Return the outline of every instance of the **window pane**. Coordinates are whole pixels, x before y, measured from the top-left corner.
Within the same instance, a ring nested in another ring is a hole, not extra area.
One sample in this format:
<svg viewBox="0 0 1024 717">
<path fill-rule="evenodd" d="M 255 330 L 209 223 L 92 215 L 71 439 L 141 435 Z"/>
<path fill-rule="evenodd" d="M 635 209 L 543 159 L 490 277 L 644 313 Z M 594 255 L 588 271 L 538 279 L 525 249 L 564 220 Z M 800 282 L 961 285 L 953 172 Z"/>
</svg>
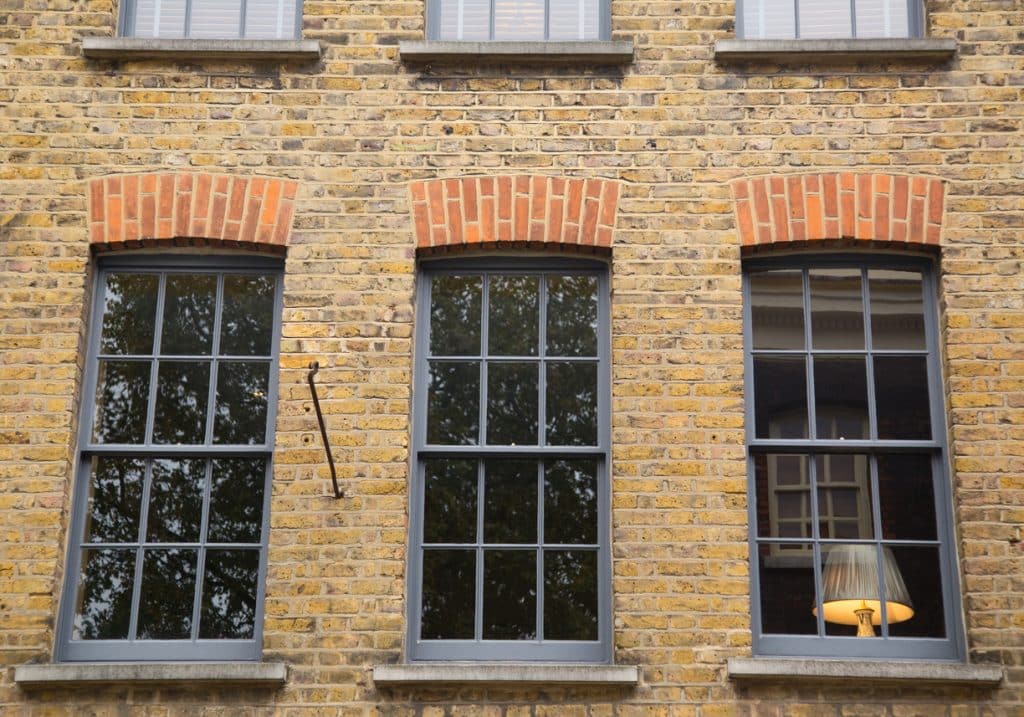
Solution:
<svg viewBox="0 0 1024 717">
<path fill-rule="evenodd" d="M 432 459 L 425 462 L 424 543 L 474 543 L 477 537 L 477 474 L 478 464 L 476 460 L 447 459 Z"/>
<path fill-rule="evenodd" d="M 86 516 L 85 541 L 97 543 L 133 543 L 139 540 L 139 516 L 145 468 L 145 461 L 138 459 L 114 457 L 92 457 L 89 479 L 89 492 Z"/>
<path fill-rule="evenodd" d="M 162 459 L 153 461 L 146 535 L 150 542 L 194 542 L 199 540 L 202 511 L 206 461 L 201 459 Z"/>
<path fill-rule="evenodd" d="M 139 444 L 144 442 L 148 404 L 151 364 L 147 361 L 111 361 L 99 360 L 95 404 L 95 415 L 92 434 L 94 442 L 105 444 Z"/>
<path fill-rule="evenodd" d="M 242 444 L 253 445 L 265 443 L 268 405 L 269 362 L 236 362 L 232 361 L 219 364 L 216 394 L 216 405 L 213 441 L 218 444 Z"/>
<path fill-rule="evenodd" d="M 292 0 L 247 0 L 245 23 L 245 39 L 287 39 L 296 37 L 296 22 L 295 15 L 296 3 Z"/>
<path fill-rule="evenodd" d="M 153 437 L 153 443 L 174 444 L 199 444 L 204 442 L 208 399 L 210 364 L 205 362 L 173 362 L 163 361 L 159 366 Z"/>
<path fill-rule="evenodd" d="M 937 538 L 936 515 L 931 456 L 924 454 L 888 454 L 878 456 L 877 463 L 883 537 L 890 539 L 933 540 Z"/>
<path fill-rule="evenodd" d="M 489 301 L 488 350 L 491 355 L 521 356 L 538 355 L 539 333 L 539 278 L 534 276 L 491 276 L 489 282 Z"/>
<path fill-rule="evenodd" d="M 190 25 L 190 37 L 197 38 L 232 39 L 240 38 L 240 26 L 242 14 L 241 8 L 242 0 L 194 0 L 192 3 Z"/>
<path fill-rule="evenodd" d="M 921 637 L 942 638 L 946 636 L 944 613 L 942 575 L 939 556 L 939 549 L 935 547 L 900 547 L 895 546 L 891 548 L 895 563 L 901 575 L 911 602 L 914 613 L 910 619 L 889 625 L 890 635 L 894 637 Z"/>
<path fill-rule="evenodd" d="M 535 461 L 509 460 L 487 460 L 485 464 L 484 541 L 488 543 L 532 543 L 537 541 L 537 481 L 538 467 Z"/>
<path fill-rule="evenodd" d="M 112 273 L 107 275 L 104 291 L 104 302 L 102 326 L 99 350 L 101 354 L 152 354 L 159 277 L 153 275 Z"/>
<path fill-rule="evenodd" d="M 584 275 L 547 276 L 546 339 L 546 353 L 550 356 L 597 356 L 598 311 L 597 277 Z"/>
<path fill-rule="evenodd" d="M 531 640 L 536 638 L 536 551 L 489 550 L 484 553 L 483 639 Z"/>
<path fill-rule="evenodd" d="M 743 7 L 744 39 L 791 39 L 796 36 L 795 17 L 793 4 L 789 2 L 778 2 L 774 0 L 744 0 Z"/>
<path fill-rule="evenodd" d="M 545 0 L 493 0 L 494 12 L 494 40 L 545 40 Z"/>
<path fill-rule="evenodd" d="M 141 37 L 184 38 L 185 30 L 186 0 L 137 0 L 135 29 L 134 36 Z M 156 15 L 159 7 L 159 16 Z"/>
<path fill-rule="evenodd" d="M 853 38 L 850 8 L 850 0 L 799 0 L 799 37 L 808 39 Z"/>
<path fill-rule="evenodd" d="M 805 362 L 802 357 L 782 358 L 754 357 L 755 412 L 756 434 L 758 438 L 807 438 L 807 399 Z"/>
<path fill-rule="evenodd" d="M 440 40 L 490 40 L 490 0 L 440 0 Z M 460 6 L 462 10 L 461 17 L 459 14 Z"/>
<path fill-rule="evenodd" d="M 266 458 L 222 458 L 212 461 L 211 488 L 207 535 L 208 542 L 260 543 L 262 530 L 264 489 L 266 481 Z"/>
<path fill-rule="evenodd" d="M 481 352 L 481 276 L 436 276 L 431 283 L 430 351 L 433 356 L 478 356 Z"/>
<path fill-rule="evenodd" d="M 548 445 L 598 445 L 597 404 L 597 364 L 590 362 L 552 362 L 547 364 L 546 407 L 546 432 Z"/>
<path fill-rule="evenodd" d="M 457 445 L 462 444 L 474 445 L 478 443 L 479 403 L 479 364 L 475 362 L 431 362 L 427 404 L 427 442 L 431 444 Z"/>
<path fill-rule="evenodd" d="M 488 366 L 487 442 L 492 445 L 537 445 L 538 408 L 538 363 L 497 363 L 491 362 Z"/>
<path fill-rule="evenodd" d="M 824 454 L 815 456 L 818 492 L 817 501 L 820 537 L 826 539 L 870 539 L 874 537 L 871 488 L 868 456 L 860 454 Z"/>
<path fill-rule="evenodd" d="M 906 0 L 857 0 L 856 7 L 857 38 L 904 37 L 909 37 L 909 21 Z"/>
<path fill-rule="evenodd" d="M 136 550 L 83 550 L 81 559 L 82 569 L 78 590 L 72 639 L 126 639 L 128 636 L 136 554 Z"/>
<path fill-rule="evenodd" d="M 856 269 L 811 269 L 809 278 L 812 328 L 812 344 L 814 349 L 864 349 L 864 326 L 860 271 Z"/>
<path fill-rule="evenodd" d="M 921 274 L 917 272 L 888 270 L 869 270 L 868 275 L 870 292 L 872 343 L 874 350 L 922 350 L 926 349 L 922 283 Z"/>
<path fill-rule="evenodd" d="M 227 275 L 224 280 L 224 296 L 221 323 L 221 335 L 219 353 L 223 355 L 254 356 L 267 356 L 271 355 L 276 281 L 275 276 Z"/>
<path fill-rule="evenodd" d="M 757 504 L 757 529 L 759 537 L 810 537 L 810 484 L 808 472 L 808 456 L 792 454 L 755 454 L 755 488 Z"/>
<path fill-rule="evenodd" d="M 815 604 L 815 592 L 814 575 L 811 559 L 786 560 L 782 548 L 787 546 L 760 544 L 758 550 L 760 589 L 761 627 L 764 634 L 776 634 L 817 635 L 817 622 L 813 611 Z M 791 546 L 793 554 L 809 557 L 813 554 L 810 542 Z"/>
<path fill-rule="evenodd" d="M 216 300 L 216 277 L 211 275 L 174 275 L 167 278 L 161 345 L 162 354 L 187 355 L 207 355 L 211 354 Z"/>
<path fill-rule="evenodd" d="M 137 633 L 138 639 L 188 639 L 191 633 L 197 554 L 195 550 L 170 549 L 145 550 Z"/>
<path fill-rule="evenodd" d="M 592 460 L 562 460 L 545 463 L 544 542 L 550 544 L 597 544 L 597 462 Z"/>
<path fill-rule="evenodd" d="M 754 349 L 804 349 L 804 322 L 802 276 L 800 271 L 769 271 L 749 274 L 751 294 L 752 331 L 752 344 Z"/>
<path fill-rule="evenodd" d="M 208 550 L 205 561 L 199 635 L 200 639 L 250 639 L 254 636 L 255 613 L 260 554 L 258 550 Z"/>
<path fill-rule="evenodd" d="M 544 551 L 545 588 L 544 593 L 544 638 L 548 640 L 598 640 L 597 551 Z"/>
<path fill-rule="evenodd" d="M 471 550 L 425 550 L 423 554 L 423 577 L 421 627 L 421 639 L 472 639 L 474 634 L 475 572 L 475 552 Z"/>
<path fill-rule="evenodd" d="M 861 358 L 829 358 L 815 357 L 814 362 L 814 378 L 817 439 L 862 439 L 868 437 L 868 408 L 865 360 Z"/>
<path fill-rule="evenodd" d="M 932 439 L 931 428 L 926 356 L 899 357 L 895 356 L 875 356 L 874 361 L 874 372 L 878 434 L 879 439 Z"/>
<path fill-rule="evenodd" d="M 826 634 L 850 637 L 857 635 L 859 617 L 856 611 L 868 609 L 875 635 L 882 635 L 883 616 L 891 631 L 894 624 L 914 619 L 914 600 L 904 579 L 905 565 L 890 548 L 869 544 L 842 544 L 829 546 L 822 571 L 822 592 Z M 885 591 L 885 611 L 880 596 Z M 878 572 L 881 558 L 882 573 Z"/>
<path fill-rule="evenodd" d="M 596 39 L 600 38 L 600 2 L 596 0 L 550 0 L 549 35 L 549 40 L 573 40 Z"/>
</svg>

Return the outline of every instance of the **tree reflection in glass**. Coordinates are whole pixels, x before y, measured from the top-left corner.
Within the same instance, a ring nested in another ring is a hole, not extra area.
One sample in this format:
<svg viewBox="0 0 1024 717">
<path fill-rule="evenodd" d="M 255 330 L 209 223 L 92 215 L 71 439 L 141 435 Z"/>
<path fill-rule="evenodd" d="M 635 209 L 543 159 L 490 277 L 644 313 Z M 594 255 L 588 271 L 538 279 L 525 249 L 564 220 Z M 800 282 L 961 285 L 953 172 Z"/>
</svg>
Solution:
<svg viewBox="0 0 1024 717">
<path fill-rule="evenodd" d="M 121 457 L 94 456 L 91 461 L 89 480 L 89 492 L 85 531 L 86 541 L 96 543 L 117 543 L 134 542 L 138 540 L 140 507 L 145 469 L 145 460 Z"/>
<path fill-rule="evenodd" d="M 100 550 L 90 549 L 82 552 L 81 562 L 82 566 L 77 598 L 77 606 L 72 633 L 73 639 L 126 639 L 128 635 L 135 565 L 135 550 Z"/>
<path fill-rule="evenodd" d="M 487 366 L 488 372 L 487 440 L 491 445 L 537 445 L 538 405 L 538 365 L 534 363 L 492 363 Z"/>
<path fill-rule="evenodd" d="M 590 275 L 547 276 L 547 356 L 597 356 L 598 305 L 597 296 L 597 278 Z"/>
<path fill-rule="evenodd" d="M 154 419 L 153 442 L 164 444 L 200 444 L 204 442 L 208 399 L 210 364 L 205 362 L 161 361 L 159 367 L 156 403 Z"/>
<path fill-rule="evenodd" d="M 474 635 L 475 567 L 475 552 L 471 550 L 425 550 L 423 554 L 423 577 L 421 611 L 421 639 L 472 639 Z"/>
<path fill-rule="evenodd" d="M 560 460 L 545 462 L 544 501 L 544 542 L 550 544 L 597 544 L 597 461 L 584 459 L 580 460 Z"/>
<path fill-rule="evenodd" d="M 202 459 L 159 459 L 153 461 L 146 534 L 148 541 L 166 543 L 198 541 L 201 521 L 206 462 Z"/>
<path fill-rule="evenodd" d="M 195 591 L 197 551 L 185 549 L 154 549 L 145 551 L 137 631 L 138 639 L 188 639 L 191 634 L 193 606 L 193 598 Z"/>
<path fill-rule="evenodd" d="M 536 638 L 536 552 L 532 550 L 486 550 L 484 554 L 483 639 L 531 640 Z"/>
<path fill-rule="evenodd" d="M 484 540 L 488 543 L 532 543 L 537 541 L 537 462 L 530 460 L 487 460 L 485 464 L 484 489 Z"/>
<path fill-rule="evenodd" d="M 211 353 L 216 304 L 216 275 L 171 275 L 167 277 L 166 284 L 161 344 L 161 353 L 179 355 L 207 355 Z"/>
<path fill-rule="evenodd" d="M 515 356 L 537 356 L 539 340 L 539 278 L 535 276 L 518 276 L 490 276 L 489 284 L 488 346 L 490 355 Z"/>
<path fill-rule="evenodd" d="M 433 356 L 478 356 L 481 352 L 481 325 L 482 281 L 480 276 L 436 276 L 431 281 L 430 351 Z"/>
<path fill-rule="evenodd" d="M 271 352 L 276 277 L 267 275 L 226 275 L 224 279 L 224 291 L 221 324 L 220 355 L 241 356 L 269 356 Z"/>
<path fill-rule="evenodd" d="M 263 444 L 266 440 L 267 400 L 269 377 L 269 363 L 263 362 L 224 361 L 219 364 L 216 393 L 216 407 L 214 419 L 214 444 Z"/>
<path fill-rule="evenodd" d="M 424 543 L 471 543 L 476 540 L 477 508 L 477 461 L 473 459 L 432 459 L 425 462 Z"/>
<path fill-rule="evenodd" d="M 479 364 L 475 362 L 431 362 L 427 404 L 427 442 L 431 444 L 462 445 L 475 445 L 478 441 L 479 407 Z"/>
<path fill-rule="evenodd" d="M 547 441 L 549 445 L 597 445 L 597 364 L 590 362 L 552 362 L 547 365 L 547 422 Z"/>
<path fill-rule="evenodd" d="M 243 639 L 252 638 L 254 633 L 259 555 L 258 550 L 211 550 L 206 553 L 201 608 L 199 638 L 204 639 Z"/>
<path fill-rule="evenodd" d="M 544 638 L 550 640 L 598 640 L 597 551 L 544 551 Z"/>
<path fill-rule="evenodd" d="M 111 273 L 106 276 L 103 301 L 103 316 L 99 350 L 101 354 L 134 355 L 149 355 L 153 352 L 154 324 L 157 301 L 158 276 L 149 274 Z"/>
<path fill-rule="evenodd" d="M 139 444 L 145 441 L 146 418 L 148 403 L 151 364 L 147 361 L 117 361 L 99 360 L 98 365 L 94 419 L 92 436 L 95 443 L 110 444 Z"/>
<path fill-rule="evenodd" d="M 227 543 L 257 543 L 261 541 L 264 488 L 266 481 L 266 460 L 262 458 L 220 458 L 212 461 L 210 500 L 207 534 L 207 541 Z"/>
</svg>

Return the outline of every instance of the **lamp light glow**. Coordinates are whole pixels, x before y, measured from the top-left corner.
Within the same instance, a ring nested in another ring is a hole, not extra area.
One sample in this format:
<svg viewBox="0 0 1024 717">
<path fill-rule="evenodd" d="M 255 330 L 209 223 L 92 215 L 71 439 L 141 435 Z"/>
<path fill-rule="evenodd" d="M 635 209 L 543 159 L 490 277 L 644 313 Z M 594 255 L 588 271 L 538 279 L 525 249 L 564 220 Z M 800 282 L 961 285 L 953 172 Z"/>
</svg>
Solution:
<svg viewBox="0 0 1024 717">
<path fill-rule="evenodd" d="M 882 615 L 881 598 L 879 594 L 878 556 L 874 545 L 838 545 L 830 548 L 823 572 L 822 608 L 824 620 L 831 623 L 858 627 L 857 637 L 875 636 L 873 626 L 881 625 Z M 884 576 L 885 612 L 889 625 L 913 618 L 914 612 L 912 601 L 890 548 L 882 547 L 882 560 Z M 817 607 L 811 611 L 816 615 Z"/>
</svg>

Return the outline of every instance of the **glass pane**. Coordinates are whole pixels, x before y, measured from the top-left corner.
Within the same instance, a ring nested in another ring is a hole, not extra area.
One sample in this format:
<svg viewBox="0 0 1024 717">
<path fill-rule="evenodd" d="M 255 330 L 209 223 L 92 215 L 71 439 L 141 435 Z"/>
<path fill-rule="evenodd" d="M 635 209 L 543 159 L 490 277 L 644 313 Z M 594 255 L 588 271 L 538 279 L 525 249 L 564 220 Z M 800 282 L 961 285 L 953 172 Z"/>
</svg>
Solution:
<svg viewBox="0 0 1024 717">
<path fill-rule="evenodd" d="M 197 555 L 195 550 L 172 549 L 166 550 L 145 550 L 137 633 L 138 639 L 189 639 L 191 632 Z"/>
<path fill-rule="evenodd" d="M 420 639 L 472 639 L 474 635 L 475 571 L 475 552 L 471 550 L 425 550 L 423 554 L 423 581 Z"/>
<path fill-rule="evenodd" d="M 139 540 L 139 521 L 141 500 L 145 469 L 145 460 L 117 457 L 93 457 L 91 461 L 88 502 L 86 515 L 85 540 L 94 543 L 133 543 Z"/>
<path fill-rule="evenodd" d="M 276 277 L 271 275 L 226 275 L 224 281 L 224 294 L 221 324 L 221 337 L 219 351 L 220 355 L 266 356 L 271 355 Z"/>
<path fill-rule="evenodd" d="M 80 640 L 95 639 L 124 639 L 128 638 L 136 550 L 83 550 L 81 561 L 81 578 L 78 589 L 72 639 Z"/>
<path fill-rule="evenodd" d="M 247 0 L 246 4 L 245 25 L 245 39 L 285 39 L 294 38 L 296 33 L 295 29 L 296 25 L 295 15 L 296 3 L 285 0 Z"/>
<path fill-rule="evenodd" d="M 151 364 L 147 361 L 113 361 L 99 360 L 98 365 L 94 421 L 92 435 L 95 443 L 112 444 L 120 443 L 131 444 L 145 443 L 145 432 L 148 404 Z"/>
<path fill-rule="evenodd" d="M 161 459 L 153 461 L 146 535 L 149 542 L 195 542 L 199 540 L 202 511 L 206 461 L 202 459 Z"/>
<path fill-rule="evenodd" d="M 159 277 L 152 275 L 112 273 L 107 276 L 104 291 L 104 307 L 99 352 L 103 354 L 152 354 Z"/>
<path fill-rule="evenodd" d="M 545 39 L 545 0 L 493 0 L 494 12 L 494 39 L 501 41 L 524 40 L 522 41 L 535 40 L 540 41 Z"/>
<path fill-rule="evenodd" d="M 807 438 L 807 401 L 805 360 L 801 357 L 784 358 L 754 357 L 755 413 L 756 437 L 761 438 Z"/>
<path fill-rule="evenodd" d="M 199 444 L 204 442 L 208 399 L 210 364 L 205 362 L 172 362 L 164 361 L 159 364 L 157 394 L 152 442 L 164 444 Z"/>
<path fill-rule="evenodd" d="M 269 364 L 265 362 L 231 362 L 219 363 L 216 393 L 216 405 L 213 442 L 217 444 L 241 444 L 256 445 L 265 443 L 268 405 Z"/>
<path fill-rule="evenodd" d="M 814 362 L 814 374 L 817 439 L 868 439 L 868 406 L 866 372 L 864 358 L 831 358 L 815 357 Z"/>
<path fill-rule="evenodd" d="M 768 349 L 804 349 L 804 322 L 802 276 L 800 271 L 769 271 L 749 274 L 751 294 L 752 333 L 752 345 L 755 350 Z"/>
<path fill-rule="evenodd" d="M 926 356 L 899 357 L 895 356 L 875 356 L 874 361 L 874 373 L 878 430 L 878 439 L 917 439 L 928 440 L 932 438 Z"/>
<path fill-rule="evenodd" d="M 550 0 L 549 19 L 549 34 L 548 39 L 552 41 L 598 39 L 600 34 L 601 4 L 596 0 Z"/>
<path fill-rule="evenodd" d="M 485 462 L 484 541 L 488 543 L 532 543 L 537 541 L 537 482 L 538 466 L 535 461 L 511 460 L 489 460 Z"/>
<path fill-rule="evenodd" d="M 490 0 L 439 0 L 440 16 L 439 31 L 441 40 L 490 40 Z M 459 12 L 460 7 L 462 13 L 460 18 Z"/>
<path fill-rule="evenodd" d="M 856 269 L 815 269 L 810 271 L 810 293 L 812 332 L 812 345 L 814 349 L 862 349 L 864 345 L 864 326 L 860 271 Z"/>
<path fill-rule="evenodd" d="M 794 6 L 792 2 L 779 2 L 772 0 L 744 0 L 743 7 L 743 17 L 744 39 L 793 39 L 796 35 L 796 28 Z"/>
<path fill-rule="evenodd" d="M 870 295 L 872 343 L 874 350 L 922 350 L 926 349 L 922 279 L 919 272 L 888 270 L 869 270 L 868 275 Z"/>
<path fill-rule="evenodd" d="M 939 551 L 938 547 L 897 547 L 893 546 L 891 550 L 895 564 L 903 580 L 913 615 L 907 619 L 894 623 L 890 614 L 889 634 L 894 637 L 919 637 L 942 638 L 946 636 L 943 601 L 944 597 Z M 904 617 L 905 611 L 895 613 L 897 617 Z"/>
<path fill-rule="evenodd" d="M 561 460 L 546 462 L 545 470 L 544 542 L 550 544 L 597 544 L 597 462 L 592 460 Z"/>
<path fill-rule="evenodd" d="M 137 6 L 134 37 L 146 37 L 179 38 L 184 37 L 184 32 L 186 9 L 186 0 L 138 0 Z"/>
<path fill-rule="evenodd" d="M 807 455 L 771 454 L 754 454 L 758 532 L 759 537 L 810 537 L 808 520 L 811 515 Z M 805 524 L 808 529 L 804 532 Z"/>
<path fill-rule="evenodd" d="M 544 592 L 544 639 L 549 640 L 598 640 L 598 576 L 596 551 L 545 551 L 544 556 L 545 587 Z"/>
<path fill-rule="evenodd" d="M 186 355 L 207 355 L 211 354 L 216 302 L 216 275 L 174 275 L 167 278 L 161 345 L 161 352 L 165 354 Z"/>
<path fill-rule="evenodd" d="M 909 21 L 906 2 L 894 2 L 890 0 L 857 0 L 856 9 L 856 37 L 861 38 L 909 37 Z"/>
<path fill-rule="evenodd" d="M 598 316 L 597 277 L 584 275 L 547 276 L 546 353 L 550 356 L 578 356 L 597 357 Z"/>
<path fill-rule="evenodd" d="M 266 482 L 266 458 L 222 458 L 213 460 L 207 538 L 208 542 L 260 543 L 262 530 L 264 490 Z"/>
<path fill-rule="evenodd" d="M 437 276 L 431 280 L 430 353 L 436 356 L 468 355 L 476 356 L 481 354 L 481 293 L 482 281 L 480 276 Z"/>
<path fill-rule="evenodd" d="M 492 445 L 537 445 L 538 405 L 538 363 L 495 363 L 491 362 L 488 366 L 487 442 Z"/>
<path fill-rule="evenodd" d="M 431 362 L 429 368 L 430 374 L 427 403 L 427 444 L 474 445 L 478 443 L 479 403 L 479 364 L 475 362 Z"/>
<path fill-rule="evenodd" d="M 478 465 L 476 460 L 452 459 L 431 459 L 425 461 L 425 487 L 423 540 L 427 543 L 474 543 L 477 536 L 477 505 Z"/>
<path fill-rule="evenodd" d="M 547 364 L 546 403 L 546 439 L 548 445 L 598 445 L 597 392 L 597 364 L 590 362 L 552 362 Z"/>
<path fill-rule="evenodd" d="M 874 537 L 869 461 L 867 455 L 849 454 L 823 454 L 815 457 L 818 492 L 818 507 L 820 538 L 845 538 L 870 539 Z"/>
<path fill-rule="evenodd" d="M 539 336 L 539 278 L 535 276 L 492 276 L 489 280 L 489 303 L 488 348 L 490 354 L 510 356 L 533 356 L 538 354 Z"/>
<path fill-rule="evenodd" d="M 814 39 L 845 38 L 853 38 L 852 20 L 850 11 L 851 5 L 850 0 L 804 0 L 799 3 L 799 38 Z"/>
<path fill-rule="evenodd" d="M 200 639 L 251 639 L 254 635 L 256 601 L 260 554 L 258 550 L 210 550 L 206 552 L 199 634 Z"/>
<path fill-rule="evenodd" d="M 931 456 L 924 454 L 885 454 L 877 456 L 878 484 L 879 488 L 883 537 L 888 539 L 937 540 L 936 514 Z"/>
<path fill-rule="evenodd" d="M 483 639 L 531 640 L 536 638 L 536 551 L 489 550 L 484 553 Z"/>
<path fill-rule="evenodd" d="M 858 634 L 859 612 L 867 609 L 874 635 L 882 635 L 883 613 L 892 633 L 894 624 L 916 620 L 914 594 L 904 576 L 916 572 L 917 567 L 907 562 L 905 553 L 902 557 L 889 548 L 868 544 L 840 544 L 828 547 L 822 571 L 822 588 L 826 634 L 852 637 Z M 941 579 L 934 582 L 936 600 L 941 602 Z M 927 552 L 910 549 L 916 558 L 926 558 Z M 884 585 L 885 610 L 880 595 Z M 878 572 L 880 557 L 882 572 Z M 936 563 L 925 568 L 938 567 Z"/>
<path fill-rule="evenodd" d="M 190 28 L 190 37 L 198 38 L 233 39 L 240 37 L 240 27 L 242 15 L 241 0 L 204 0 L 200 2 L 192 2 Z"/>
<path fill-rule="evenodd" d="M 811 543 L 802 543 L 788 546 L 765 544 L 758 545 L 758 565 L 760 584 L 761 627 L 764 634 L 817 635 L 817 621 L 814 614 L 815 604 L 815 586 Z"/>
</svg>

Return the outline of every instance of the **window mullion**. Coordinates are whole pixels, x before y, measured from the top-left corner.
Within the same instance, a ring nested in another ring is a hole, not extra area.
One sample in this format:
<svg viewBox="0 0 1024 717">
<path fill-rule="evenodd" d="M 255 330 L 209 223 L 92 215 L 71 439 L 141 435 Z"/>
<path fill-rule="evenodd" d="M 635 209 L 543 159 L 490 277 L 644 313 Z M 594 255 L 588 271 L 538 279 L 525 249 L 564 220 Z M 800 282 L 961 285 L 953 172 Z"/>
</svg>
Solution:
<svg viewBox="0 0 1024 717">
<path fill-rule="evenodd" d="M 205 570 L 205 560 L 207 551 L 206 540 L 207 536 L 212 487 L 212 470 L 213 458 L 206 460 L 204 472 L 204 481 L 197 555 L 195 589 L 193 608 L 193 618 L 191 628 L 191 638 L 194 642 L 199 636 L 203 587 Z"/>
<path fill-rule="evenodd" d="M 139 523 L 138 544 L 136 548 L 136 564 L 133 579 L 133 586 L 128 635 L 128 640 L 133 641 L 137 638 L 138 616 L 141 597 L 141 586 L 145 555 L 144 547 L 146 540 L 149 508 L 153 469 L 153 460 L 147 460 L 144 475 L 144 482 L 141 500 Z"/>
<path fill-rule="evenodd" d="M 538 641 L 544 641 L 544 567 L 545 544 L 544 525 L 544 482 L 545 464 L 544 460 L 539 460 L 536 467 L 537 479 L 537 522 L 536 529 L 537 543 L 535 567 L 536 571 L 536 636 Z"/>
<path fill-rule="evenodd" d="M 146 426 L 143 438 L 143 444 L 148 446 L 152 444 L 152 438 L 154 430 L 156 397 L 158 389 L 158 383 L 161 351 L 163 320 L 165 306 L 167 274 L 162 272 L 159 279 L 153 342 L 151 357 L 151 371 L 146 419 Z"/>
<path fill-rule="evenodd" d="M 483 601 L 484 579 L 484 552 L 483 548 L 484 534 L 484 506 L 486 485 L 485 480 L 485 462 L 482 458 L 477 460 L 477 519 L 475 575 L 474 618 L 474 639 L 479 643 L 483 638 Z"/>
</svg>

